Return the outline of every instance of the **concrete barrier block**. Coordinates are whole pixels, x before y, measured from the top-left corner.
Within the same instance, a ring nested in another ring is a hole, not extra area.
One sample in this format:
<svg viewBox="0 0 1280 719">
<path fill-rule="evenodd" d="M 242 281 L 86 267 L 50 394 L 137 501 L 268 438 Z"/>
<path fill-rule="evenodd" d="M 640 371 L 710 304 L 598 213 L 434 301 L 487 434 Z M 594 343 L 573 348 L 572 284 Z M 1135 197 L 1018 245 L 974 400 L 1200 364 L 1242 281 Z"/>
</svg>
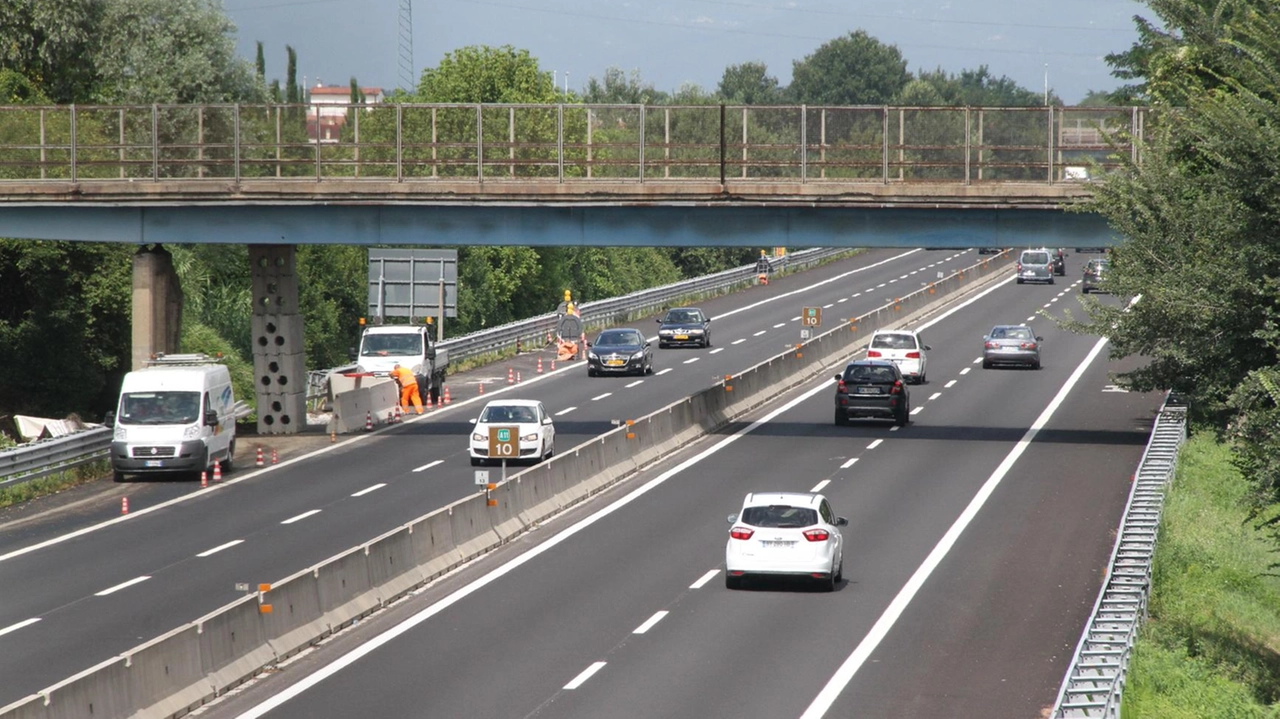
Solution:
<svg viewBox="0 0 1280 719">
<path fill-rule="evenodd" d="M 0 708 L 0 716 L 4 719 L 47 719 L 48 715 L 45 704 L 46 698 L 42 695 L 34 694 Z"/>
<path fill-rule="evenodd" d="M 321 604 L 318 580 L 314 568 L 309 568 L 271 585 L 271 590 L 262 596 L 262 603 L 271 605 L 272 613 L 263 615 L 263 622 L 269 643 L 278 659 L 283 659 L 328 636 L 332 630 Z"/>
<path fill-rule="evenodd" d="M 246 597 L 210 614 L 196 622 L 200 637 L 201 659 L 205 674 L 216 694 L 220 694 L 253 676 L 259 669 L 274 662 L 277 657 L 268 643 L 257 596 Z"/>
<path fill-rule="evenodd" d="M 201 657 L 199 629 L 195 624 L 189 624 L 137 647 L 124 654 L 130 700 L 134 709 L 142 716 L 169 716 L 185 713 L 213 697 L 213 687 L 205 677 Z"/>
<path fill-rule="evenodd" d="M 368 568 L 371 586 L 379 588 L 381 599 L 384 604 L 417 586 L 425 582 L 425 578 L 417 563 L 413 543 L 414 539 L 410 527 L 405 526 L 384 535 L 367 544 Z"/>
<path fill-rule="evenodd" d="M 46 701 L 44 716 L 48 719 L 80 719 L 93 716 L 124 717 L 132 713 L 133 706 L 128 694 L 128 670 L 124 657 L 116 657 L 79 673 L 40 692 Z"/>
<path fill-rule="evenodd" d="M 367 614 L 380 606 L 380 598 L 371 583 L 365 546 L 356 547 L 334 557 L 315 567 L 319 587 L 320 605 L 326 619 L 335 630 Z"/>
<path fill-rule="evenodd" d="M 487 500 L 483 494 L 477 495 L 452 504 L 450 517 L 452 534 L 456 547 L 461 554 L 464 562 L 491 549 L 501 543 L 501 538 L 494 530 L 491 517 L 488 513 Z"/>
<path fill-rule="evenodd" d="M 415 562 L 422 572 L 425 579 L 431 579 L 461 563 L 462 558 L 455 545 L 452 535 L 451 520 L 447 509 L 439 509 L 410 524 Z"/>
<path fill-rule="evenodd" d="M 381 426 L 387 415 L 399 401 L 397 387 L 393 381 L 387 378 L 363 378 L 368 381 L 359 388 L 335 393 L 333 397 L 333 418 L 330 430 L 342 433 L 348 433 L 364 431 L 367 416 L 371 415 L 375 426 Z"/>
</svg>

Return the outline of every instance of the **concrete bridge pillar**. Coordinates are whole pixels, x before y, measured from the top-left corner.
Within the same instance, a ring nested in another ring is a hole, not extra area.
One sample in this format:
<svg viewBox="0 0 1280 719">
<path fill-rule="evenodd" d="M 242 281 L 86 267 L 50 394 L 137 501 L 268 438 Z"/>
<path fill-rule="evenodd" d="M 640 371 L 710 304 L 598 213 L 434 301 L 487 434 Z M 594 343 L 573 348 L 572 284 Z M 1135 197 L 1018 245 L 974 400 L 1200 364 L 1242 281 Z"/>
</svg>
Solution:
<svg viewBox="0 0 1280 719">
<path fill-rule="evenodd" d="M 171 254 L 158 244 L 153 248 L 141 247 L 133 258 L 132 307 L 132 346 L 131 369 L 141 370 L 154 353 L 176 353 L 179 349 L 183 295 L 179 279 L 173 266 Z"/>
<path fill-rule="evenodd" d="M 250 245 L 252 272 L 253 309 L 251 320 L 258 423 L 259 434 L 295 434 L 306 428 L 306 400 L 307 384 L 303 324 L 299 306 L 299 287 L 296 269 L 296 247 L 292 245 Z"/>
</svg>

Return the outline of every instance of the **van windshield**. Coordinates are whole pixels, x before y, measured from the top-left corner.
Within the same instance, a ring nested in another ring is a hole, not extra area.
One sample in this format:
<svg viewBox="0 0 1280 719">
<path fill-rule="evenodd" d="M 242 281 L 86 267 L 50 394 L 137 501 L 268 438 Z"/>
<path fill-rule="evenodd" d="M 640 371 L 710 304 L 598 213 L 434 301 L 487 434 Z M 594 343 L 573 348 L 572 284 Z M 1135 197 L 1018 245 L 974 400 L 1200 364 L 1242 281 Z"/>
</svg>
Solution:
<svg viewBox="0 0 1280 719">
<path fill-rule="evenodd" d="M 200 393 L 188 391 L 160 391 L 150 392 L 124 393 L 121 398 L 120 411 L 116 421 L 122 424 L 150 425 L 191 424 L 196 422 L 200 415 Z"/>
<path fill-rule="evenodd" d="M 421 335 L 405 333 L 406 334 L 371 334 L 364 337 L 362 350 L 361 354 L 365 356 L 410 356 L 421 357 L 423 353 Z"/>
</svg>

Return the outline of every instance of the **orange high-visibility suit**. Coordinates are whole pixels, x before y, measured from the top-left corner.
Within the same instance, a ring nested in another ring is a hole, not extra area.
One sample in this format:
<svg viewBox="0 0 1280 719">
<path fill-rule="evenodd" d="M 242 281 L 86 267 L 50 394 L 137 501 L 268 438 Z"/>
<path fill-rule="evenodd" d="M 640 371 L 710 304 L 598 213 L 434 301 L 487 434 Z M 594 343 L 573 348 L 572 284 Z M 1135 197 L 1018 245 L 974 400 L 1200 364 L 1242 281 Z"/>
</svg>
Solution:
<svg viewBox="0 0 1280 719">
<path fill-rule="evenodd" d="M 392 369 L 390 374 L 399 384 L 401 388 L 401 397 L 400 404 L 407 412 L 411 401 L 418 414 L 422 414 L 424 410 L 416 376 L 409 368 L 399 366 Z"/>
</svg>

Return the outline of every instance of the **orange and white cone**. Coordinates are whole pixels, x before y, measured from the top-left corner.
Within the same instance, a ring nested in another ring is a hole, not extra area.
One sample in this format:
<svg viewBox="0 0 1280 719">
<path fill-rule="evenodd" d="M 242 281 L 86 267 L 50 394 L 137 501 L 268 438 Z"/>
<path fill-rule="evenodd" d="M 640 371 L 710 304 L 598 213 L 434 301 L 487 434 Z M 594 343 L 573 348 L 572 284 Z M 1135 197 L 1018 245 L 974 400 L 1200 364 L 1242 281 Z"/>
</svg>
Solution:
<svg viewBox="0 0 1280 719">
<path fill-rule="evenodd" d="M 215 462 L 213 472 L 213 480 L 215 483 L 223 481 L 222 480 L 221 462 Z"/>
<path fill-rule="evenodd" d="M 543 373 L 543 361 L 540 356 L 538 359 L 536 372 L 539 374 Z"/>
<path fill-rule="evenodd" d="M 256 455 L 255 466 L 260 467 L 265 466 L 264 450 L 260 445 L 256 451 Z"/>
<path fill-rule="evenodd" d="M 550 370 L 554 372 L 556 369 L 556 360 L 554 357 L 551 361 Z"/>
<path fill-rule="evenodd" d="M 279 459 L 278 450 L 274 448 L 272 450 L 272 464 L 279 464 Z"/>
<path fill-rule="evenodd" d="M 365 431 L 371 431 L 374 429 L 373 424 L 371 413 L 367 411 L 366 416 Z"/>
<path fill-rule="evenodd" d="M 129 510 L 129 502 L 127 496 L 122 498 L 122 509 L 121 514 L 128 514 Z"/>
<path fill-rule="evenodd" d="M 400 406 L 396 405 L 394 409 L 393 423 L 400 423 L 403 421 Z"/>
<path fill-rule="evenodd" d="M 430 392 L 427 393 L 426 406 L 427 410 L 434 410 L 435 406 L 432 396 Z"/>
<path fill-rule="evenodd" d="M 509 367 L 508 372 L 508 384 L 515 384 L 515 376 L 513 368 Z"/>
<path fill-rule="evenodd" d="M 201 487 L 203 488 L 208 486 L 208 474 L 206 471 L 202 471 L 200 475 L 201 483 Z"/>
<path fill-rule="evenodd" d="M 518 383 L 522 382 L 522 378 L 521 373 L 517 372 L 516 381 Z"/>
<path fill-rule="evenodd" d="M 451 403 L 451 396 L 450 389 L 446 386 L 444 390 L 443 400 L 443 404 L 447 405 Z"/>
<path fill-rule="evenodd" d="M 388 411 L 388 415 L 385 422 L 389 425 L 395 423 L 394 415 L 393 411 Z"/>
<path fill-rule="evenodd" d="M 479 394 L 484 394 L 484 386 L 483 382 L 479 382 Z"/>
</svg>

